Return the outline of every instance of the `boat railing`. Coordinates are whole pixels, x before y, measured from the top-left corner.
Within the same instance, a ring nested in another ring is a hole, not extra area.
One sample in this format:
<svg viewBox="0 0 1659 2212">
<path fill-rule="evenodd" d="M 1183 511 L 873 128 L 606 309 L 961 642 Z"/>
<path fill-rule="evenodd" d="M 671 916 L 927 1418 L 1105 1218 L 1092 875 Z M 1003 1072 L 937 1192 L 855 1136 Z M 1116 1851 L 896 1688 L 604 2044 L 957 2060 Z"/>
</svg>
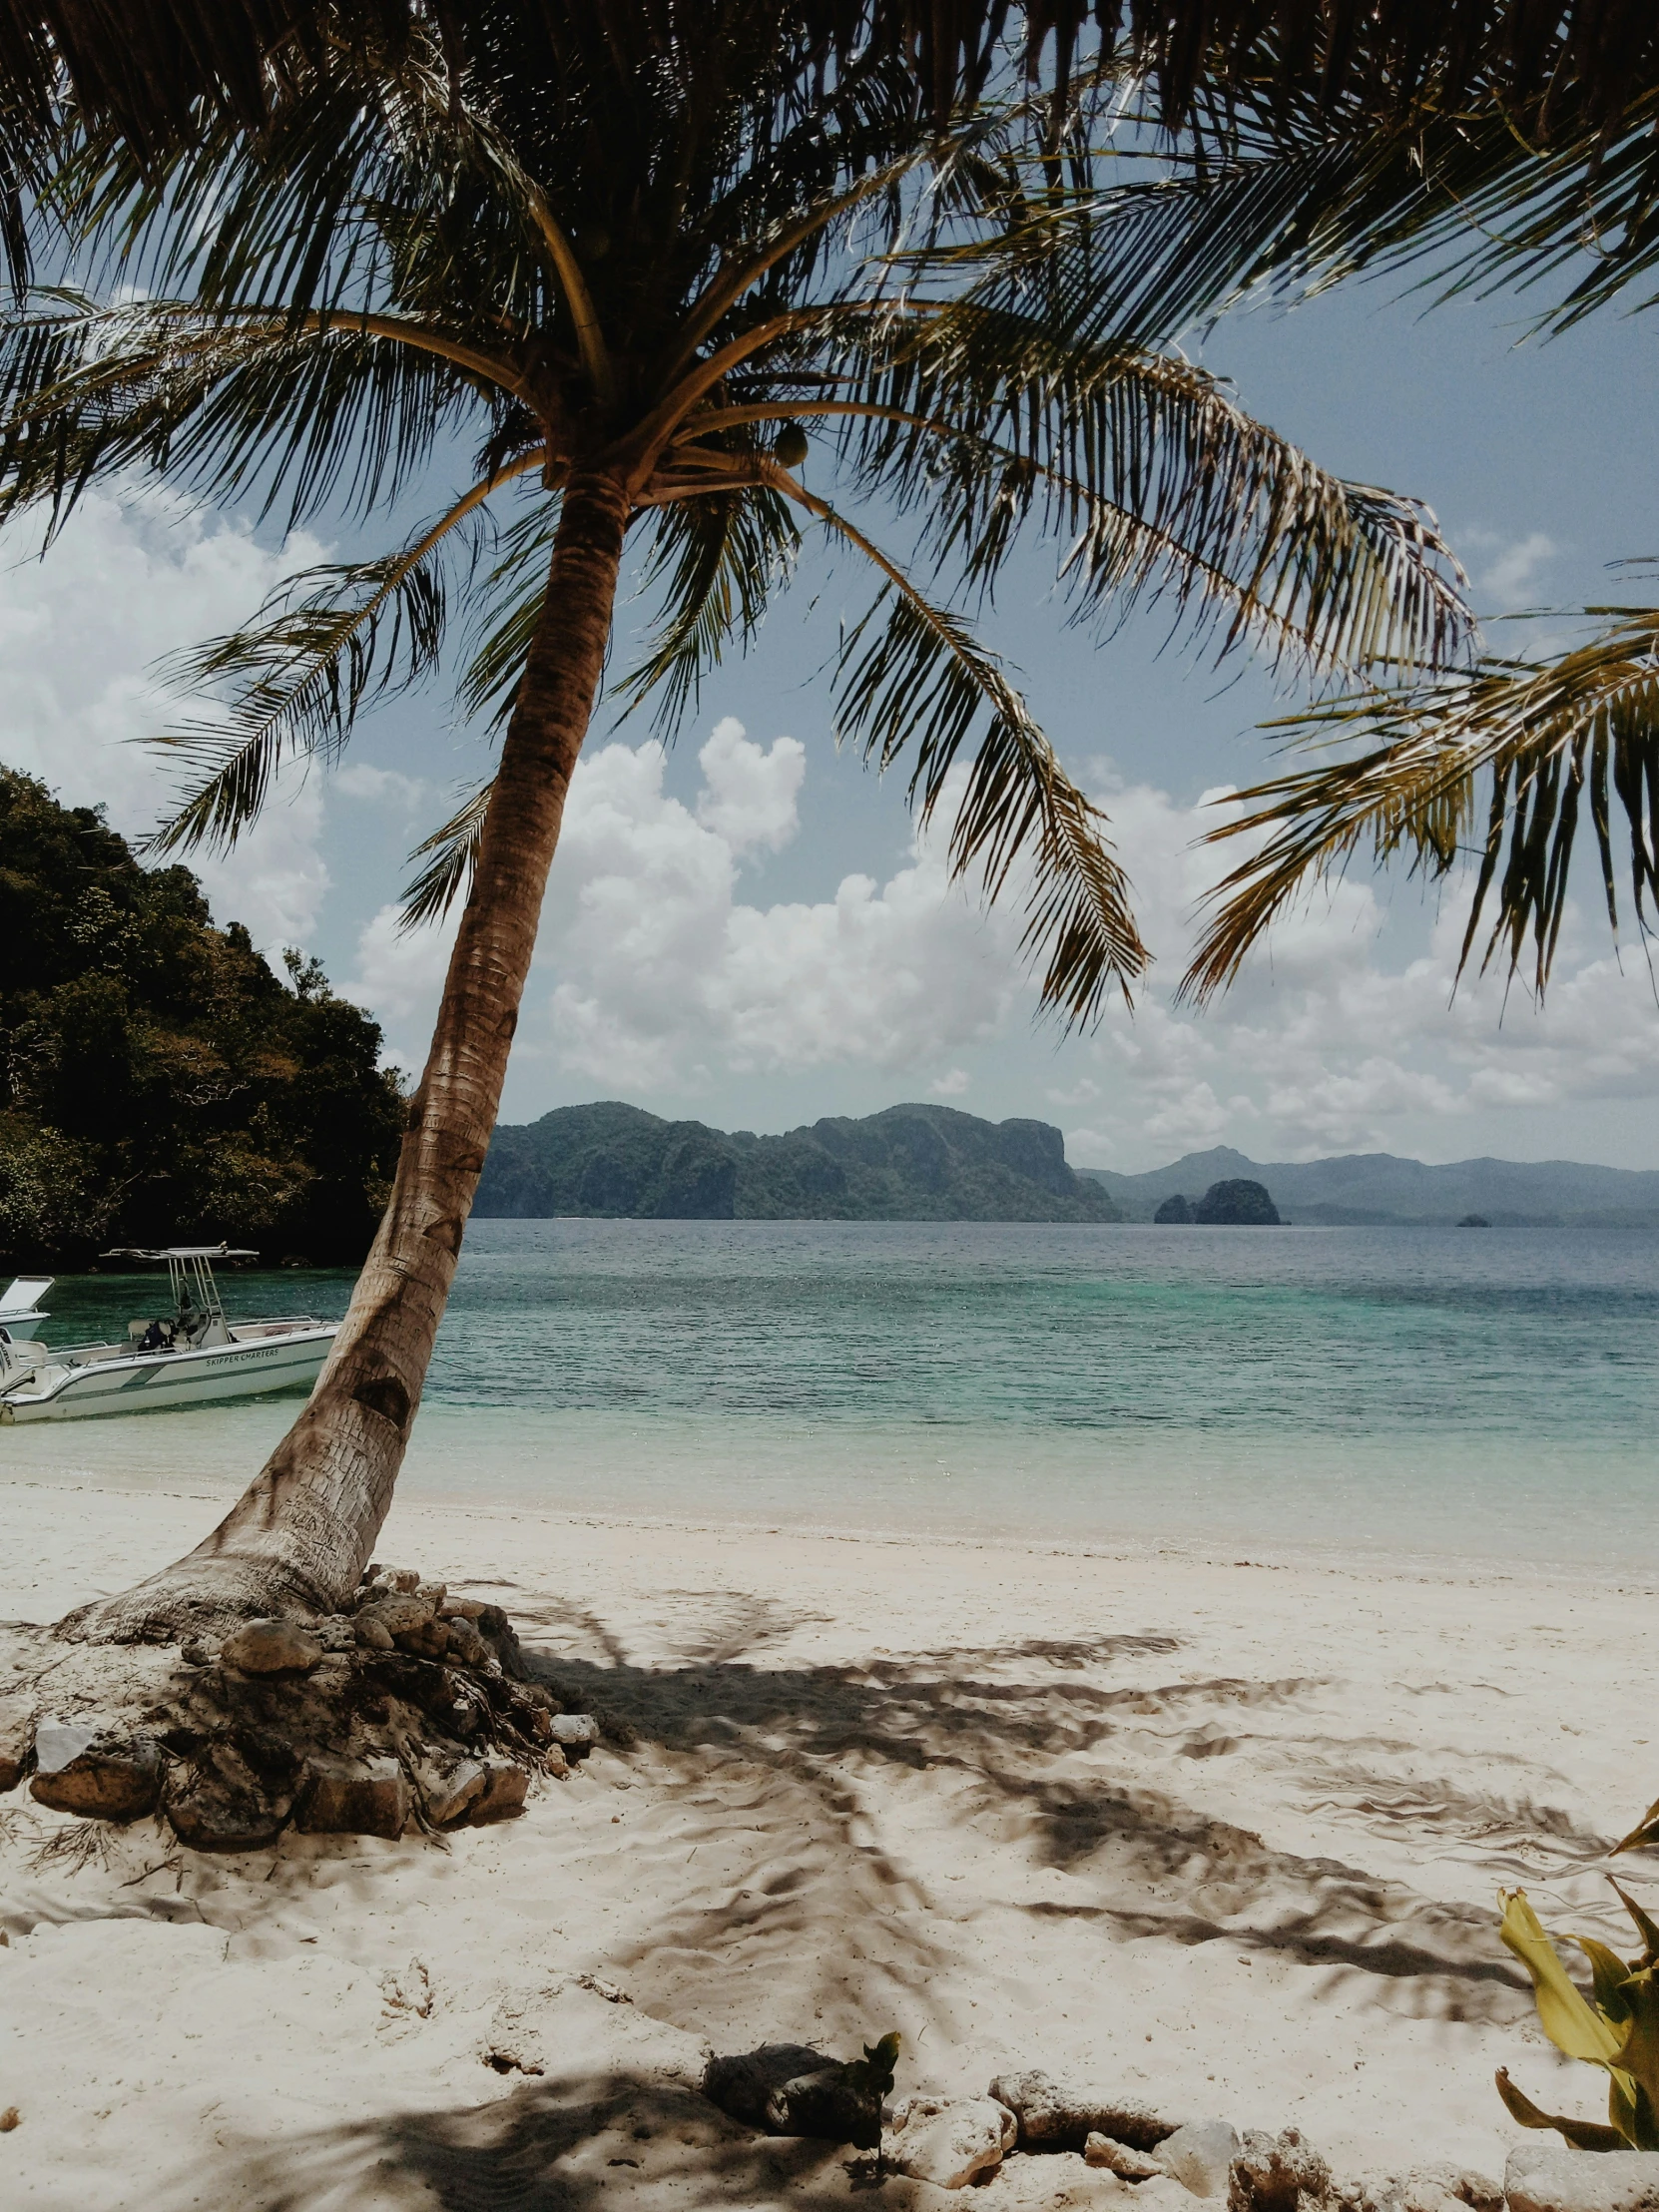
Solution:
<svg viewBox="0 0 1659 2212">
<path fill-rule="evenodd" d="M 101 1361 L 130 1356 L 127 1344 L 98 1341 L 49 1349 L 41 1347 L 48 1365 L 86 1365 Z"/>
</svg>

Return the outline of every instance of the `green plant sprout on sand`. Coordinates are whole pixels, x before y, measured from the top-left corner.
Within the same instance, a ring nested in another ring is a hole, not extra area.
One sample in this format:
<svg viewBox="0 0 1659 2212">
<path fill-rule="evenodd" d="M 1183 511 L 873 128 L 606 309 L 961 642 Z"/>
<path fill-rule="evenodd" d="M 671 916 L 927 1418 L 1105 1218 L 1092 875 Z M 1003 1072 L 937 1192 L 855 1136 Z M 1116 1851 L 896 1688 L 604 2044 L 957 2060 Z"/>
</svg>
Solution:
<svg viewBox="0 0 1659 2212">
<path fill-rule="evenodd" d="M 901 2043 L 900 2035 L 895 2031 L 890 2031 L 873 2044 L 864 2044 L 862 2058 L 846 2062 L 845 2074 L 856 2087 L 869 2089 L 878 2102 L 892 2090 Z"/>
<path fill-rule="evenodd" d="M 1608 1877 L 1643 1940 L 1641 1955 L 1627 1962 L 1595 1937 L 1569 1936 L 1589 1959 L 1593 1980 L 1593 2002 L 1577 1988 L 1522 1890 L 1502 1892 L 1501 1938 L 1531 1976 L 1540 2025 L 1563 2054 L 1603 2067 L 1610 2076 L 1608 2125 L 1544 2112 L 1511 2083 L 1506 2068 L 1497 2070 L 1496 2087 L 1512 2117 L 1530 2129 L 1554 2129 L 1580 2149 L 1659 2151 L 1659 1927 L 1612 1877 Z M 1659 1803 L 1654 1804 L 1634 1831 L 1613 1848 L 1620 1853 L 1659 1841 Z"/>
</svg>

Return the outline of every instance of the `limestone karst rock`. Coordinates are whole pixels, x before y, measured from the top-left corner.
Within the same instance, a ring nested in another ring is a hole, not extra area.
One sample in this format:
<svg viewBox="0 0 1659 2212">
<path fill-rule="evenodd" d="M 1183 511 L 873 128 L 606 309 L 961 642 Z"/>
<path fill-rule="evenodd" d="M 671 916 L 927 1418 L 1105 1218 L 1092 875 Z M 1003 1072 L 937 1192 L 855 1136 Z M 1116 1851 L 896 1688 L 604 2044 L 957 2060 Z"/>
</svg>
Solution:
<svg viewBox="0 0 1659 2212">
<path fill-rule="evenodd" d="M 1193 1209 L 1193 1220 L 1200 1225 L 1253 1226 L 1279 1226 L 1281 1218 L 1265 1185 L 1247 1178 L 1233 1178 L 1212 1184 Z"/>
</svg>

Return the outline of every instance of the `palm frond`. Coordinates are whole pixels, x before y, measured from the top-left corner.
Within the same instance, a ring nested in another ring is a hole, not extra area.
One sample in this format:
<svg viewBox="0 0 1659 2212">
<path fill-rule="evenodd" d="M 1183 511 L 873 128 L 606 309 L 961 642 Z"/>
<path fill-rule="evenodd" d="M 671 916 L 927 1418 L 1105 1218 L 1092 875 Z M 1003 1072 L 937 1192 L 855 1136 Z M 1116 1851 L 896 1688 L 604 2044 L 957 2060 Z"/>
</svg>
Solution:
<svg viewBox="0 0 1659 2212">
<path fill-rule="evenodd" d="M 841 441 L 863 487 L 880 488 L 921 519 L 923 548 L 988 594 L 1027 523 L 1063 547 L 1059 573 L 1075 618 L 1114 625 L 1135 602 L 1165 602 L 1173 622 L 1224 657 L 1244 644 L 1266 644 L 1273 660 L 1313 668 L 1433 670 L 1458 662 L 1474 632 L 1461 570 L 1427 508 L 1390 491 L 1339 479 L 1245 410 L 1216 380 L 1184 359 L 1072 335 L 1064 315 L 1040 316 L 958 302 L 916 334 L 868 340 L 867 396 L 883 413 L 851 422 Z"/>
<path fill-rule="evenodd" d="M 0 520 L 44 499 L 60 524 L 89 484 L 138 467 L 166 472 L 201 495 L 228 506 L 253 493 L 268 513 L 285 490 L 290 527 L 338 499 L 365 511 L 398 494 L 478 401 L 475 382 L 443 355 L 346 322 L 293 328 L 277 313 L 224 318 L 175 300 L 102 302 L 61 290 L 40 296 L 0 331 Z"/>
<path fill-rule="evenodd" d="M 1379 865 L 1404 853 L 1413 869 L 1438 879 L 1465 862 L 1475 865 L 1474 893 L 1457 967 L 1467 966 L 1490 907 L 1482 971 L 1497 961 L 1516 974 L 1531 938 L 1532 987 L 1541 996 L 1547 986 L 1565 910 L 1571 863 L 1586 804 L 1609 926 L 1620 927 L 1614 810 L 1623 815 L 1628 840 L 1625 862 L 1638 932 L 1649 933 L 1648 899 L 1659 901 L 1659 609 L 1599 608 L 1585 613 L 1611 621 L 1598 637 L 1542 666 L 1489 659 L 1468 675 L 1390 694 L 1333 701 L 1281 724 L 1311 744 L 1331 744 L 1356 733 L 1371 741 L 1365 753 L 1256 786 L 1239 796 L 1249 812 L 1210 834 L 1212 843 L 1240 837 L 1265 841 L 1211 893 L 1212 916 L 1180 992 L 1201 1003 L 1232 982 L 1249 951 L 1288 907 L 1368 846 Z"/>
<path fill-rule="evenodd" d="M 866 614 L 843 633 L 836 659 L 833 694 L 838 730 L 883 771 L 909 756 L 908 799 L 922 824 L 930 822 L 964 746 L 978 736 L 947 846 L 953 878 L 976 870 L 987 901 L 995 901 L 1021 857 L 1033 870 L 1022 950 L 1043 958 L 1042 1005 L 1060 1011 L 1068 1027 L 1095 1021 L 1114 985 L 1129 1003 L 1131 986 L 1150 962 L 1130 909 L 1128 877 L 1103 836 L 1106 819 L 1065 775 L 1048 741 L 995 656 L 980 647 L 959 617 L 929 602 L 908 578 L 844 518 L 798 487 L 795 494 L 835 533 L 874 562 L 887 580 Z"/>
<path fill-rule="evenodd" d="M 399 930 L 404 931 L 441 919 L 470 880 L 494 790 L 494 778 L 483 782 L 444 824 L 416 846 L 410 857 L 411 861 L 430 856 L 400 894 Z"/>
<path fill-rule="evenodd" d="M 259 813 L 284 760 L 297 756 L 337 757 L 367 702 L 410 689 L 430 675 L 438 664 L 446 632 L 449 590 L 441 555 L 502 479 L 494 476 L 479 483 L 395 554 L 359 563 L 321 565 L 286 580 L 272 594 L 248 628 L 210 642 L 163 665 L 164 680 L 217 697 L 236 687 L 223 713 L 154 742 L 175 752 L 195 778 L 179 809 L 152 836 L 152 849 L 228 848 Z"/>
<path fill-rule="evenodd" d="M 561 506 L 556 496 L 534 500 L 500 531 L 492 564 L 478 587 L 472 631 L 475 640 L 472 655 L 457 685 L 458 705 L 467 719 L 485 715 L 491 728 L 500 728 L 511 714 L 526 656 L 545 600 L 551 554 Z"/>
<path fill-rule="evenodd" d="M 663 510 L 641 588 L 660 593 L 665 610 L 644 658 L 619 686 L 624 718 L 655 697 L 654 726 L 671 735 L 700 701 L 703 680 L 719 663 L 732 640 L 746 651 L 762 621 L 772 591 L 791 574 L 799 546 L 799 532 L 784 498 L 768 484 L 675 502 Z"/>
<path fill-rule="evenodd" d="M 420 0 L 260 0 L 257 6 L 188 0 L 128 12 L 117 40 L 101 13 L 33 0 L 7 0 L 0 60 L 9 142 L 28 147 L 68 85 L 87 112 L 152 153 L 201 129 L 203 111 L 230 115 L 253 132 L 267 126 L 295 59 L 327 46 L 347 60 L 365 52 L 394 65 L 414 33 L 437 29 L 451 91 L 503 61 L 502 42 L 518 32 L 519 60 L 539 59 L 527 31 L 538 32 L 558 70 L 540 73 L 556 94 L 570 77 L 605 66 L 622 79 L 645 77 L 667 46 L 707 48 L 756 28 L 798 45 L 804 66 L 845 74 L 873 50 L 905 57 L 918 106 L 944 116 L 961 97 L 979 97 L 999 62 L 1049 84 L 1079 65 L 1128 66 L 1155 76 L 1171 121 L 1197 98 L 1221 99 L 1265 77 L 1289 99 L 1363 100 L 1389 117 L 1459 100 L 1484 81 L 1512 102 L 1576 97 L 1607 126 L 1654 73 L 1659 34 L 1646 11 L 1623 0 L 1564 0 L 1564 5 L 1518 10 L 1507 0 L 1338 0 L 1314 10 L 1297 0 L 1217 7 L 1212 0 L 1157 0 L 1125 10 L 1090 0 L 804 0 L 735 12 L 638 0 L 543 0 L 522 27 L 507 10 L 427 5 Z"/>
</svg>

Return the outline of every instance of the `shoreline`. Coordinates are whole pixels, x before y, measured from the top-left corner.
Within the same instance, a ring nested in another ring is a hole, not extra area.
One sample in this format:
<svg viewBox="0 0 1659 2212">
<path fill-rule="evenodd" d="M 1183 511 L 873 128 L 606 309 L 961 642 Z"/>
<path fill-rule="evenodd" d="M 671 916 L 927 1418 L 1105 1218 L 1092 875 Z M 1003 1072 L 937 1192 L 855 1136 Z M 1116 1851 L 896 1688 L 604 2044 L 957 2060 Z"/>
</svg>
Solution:
<svg viewBox="0 0 1659 2212">
<path fill-rule="evenodd" d="M 1368 1549 L 1345 1552 L 1328 1544 L 1286 1545 L 1277 1540 L 1245 1539 L 1249 1555 L 1240 1555 L 1235 1542 L 1175 1542 L 1162 1535 L 1103 1542 L 988 1529 L 957 1533 L 942 1529 L 802 1523 L 791 1528 L 774 1519 L 594 1511 L 508 1493 L 489 1495 L 412 1486 L 396 1494 L 389 1521 L 410 1514 L 456 1515 L 464 1521 L 497 1519 L 603 1531 L 696 1535 L 734 1541 L 864 1546 L 1088 1561 L 1125 1565 L 1165 1562 L 1198 1568 L 1268 1572 L 1455 1586 L 1583 1587 L 1634 1597 L 1659 1598 L 1659 1574 L 1573 1562 L 1544 1565 L 1531 1556 Z M 20 1473 L 0 1460 L 0 1496 L 12 1490 L 193 1502 L 221 1510 L 241 1492 L 245 1478 L 240 1472 L 219 1487 L 173 1487 L 154 1477 L 122 1481 L 101 1468 Z"/>
</svg>

